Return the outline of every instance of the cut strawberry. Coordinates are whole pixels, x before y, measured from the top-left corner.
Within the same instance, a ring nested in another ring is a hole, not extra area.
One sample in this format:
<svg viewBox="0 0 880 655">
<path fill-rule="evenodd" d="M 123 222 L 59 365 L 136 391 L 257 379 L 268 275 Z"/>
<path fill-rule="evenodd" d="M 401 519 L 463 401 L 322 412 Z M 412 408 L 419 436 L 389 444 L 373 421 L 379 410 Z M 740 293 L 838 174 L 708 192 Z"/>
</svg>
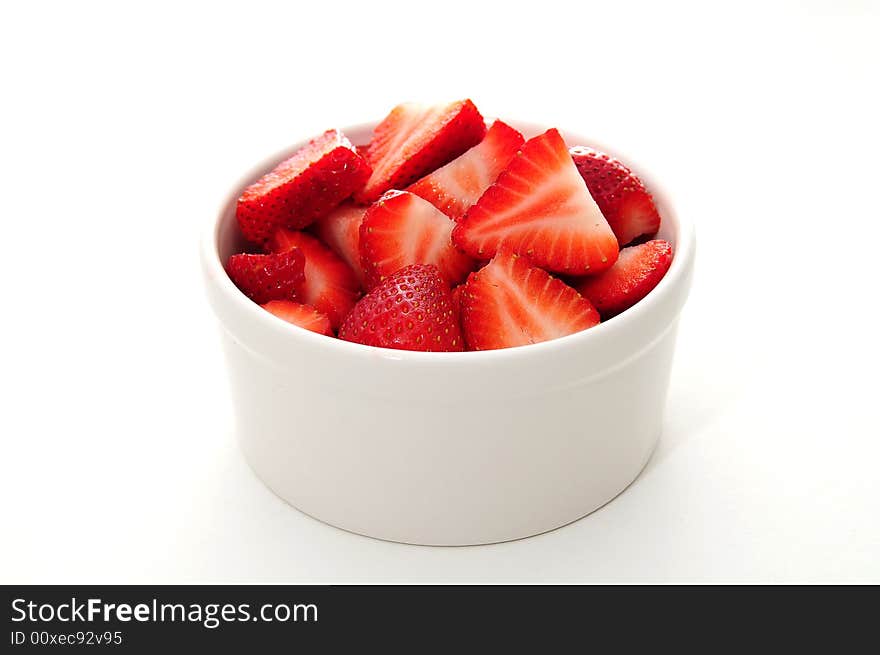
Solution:
<svg viewBox="0 0 880 655">
<path fill-rule="evenodd" d="M 373 172 L 364 188 L 354 196 L 360 202 L 366 203 L 373 202 L 389 189 L 403 189 L 421 177 L 454 159 L 479 142 L 487 132 L 483 118 L 470 99 L 446 104 L 425 106 L 409 103 L 398 105 L 375 129 L 368 150 L 368 160 Z"/>
<path fill-rule="evenodd" d="M 279 227 L 302 228 L 328 212 L 364 185 L 370 174 L 370 167 L 341 132 L 337 130 L 329 130 L 298 151 L 256 182 L 245 189 L 238 201 L 236 215 L 241 231 L 247 240 L 262 245 Z"/>
<path fill-rule="evenodd" d="M 429 201 L 449 217 L 457 221 L 463 217 L 468 208 L 475 204 L 482 194 L 494 181 L 515 155 L 524 142 L 523 136 L 516 130 L 497 119 L 489 129 L 482 141 L 459 157 L 410 186 L 407 190 Z"/>
<path fill-rule="evenodd" d="M 304 281 L 305 258 L 298 249 L 292 249 L 285 252 L 276 254 L 238 254 L 230 256 L 227 266 L 228 275 L 243 293 L 260 305 L 273 300 L 290 300 L 295 298 Z"/>
<path fill-rule="evenodd" d="M 474 258 L 490 259 L 502 245 L 519 254 L 527 255 L 537 266 L 556 272 L 568 274 L 596 273 L 611 266 L 617 257 L 618 245 L 615 237 L 578 172 L 559 132 L 553 128 L 525 143 L 520 151 L 455 228 L 453 238 L 456 245 Z"/>
<path fill-rule="evenodd" d="M 456 223 L 426 200 L 408 192 L 402 191 L 389 191 L 366 211 L 360 229 L 360 242 L 361 262 L 364 269 L 368 288 L 380 283 L 386 277 L 409 264 L 435 264 L 450 284 L 456 284 L 465 279 L 474 266 L 474 261 L 456 249 L 450 236 Z"/>
<path fill-rule="evenodd" d="M 580 174 L 586 183 L 593 197 L 616 236 L 621 247 L 644 235 L 653 235 L 659 230 L 661 219 L 651 196 L 639 178 L 622 163 L 606 154 L 584 146 L 577 146 L 570 149 L 570 153 Z"/>
<path fill-rule="evenodd" d="M 453 303 L 453 307 L 456 317 L 460 317 L 460 313 L 461 295 L 464 285 L 458 285 L 451 290 L 451 295 Z"/>
<path fill-rule="evenodd" d="M 406 350 L 429 351 L 462 351 L 462 342 L 459 325 L 455 319 L 450 289 L 435 266 L 418 264 L 403 268 L 389 277 L 358 302 L 339 330 L 340 339 L 373 346 Z"/>
<path fill-rule="evenodd" d="M 290 323 L 311 331 L 328 336 L 333 336 L 330 320 L 327 316 L 317 311 L 314 307 L 286 300 L 273 300 L 261 306 L 274 315 Z"/>
<path fill-rule="evenodd" d="M 461 295 L 464 288 L 463 284 L 453 288 L 451 292 L 452 304 L 455 322 L 461 327 Z M 466 340 L 462 330 L 462 344 L 464 349 L 467 350 L 468 348 Z"/>
<path fill-rule="evenodd" d="M 461 313 L 462 329 L 470 350 L 490 350 L 532 344 L 568 335 L 594 326 L 599 323 L 599 315 L 590 302 L 562 281 L 533 266 L 523 257 L 502 248 L 486 267 L 470 275 L 461 295 Z"/>
<path fill-rule="evenodd" d="M 359 237 L 360 226 L 366 209 L 348 202 L 341 205 L 326 216 L 319 219 L 312 227 L 312 231 L 332 250 L 345 261 L 355 273 L 361 288 L 365 288 L 364 277 L 364 272 L 360 262 Z"/>
<path fill-rule="evenodd" d="M 585 278 L 577 286 L 578 290 L 595 305 L 604 319 L 619 314 L 644 298 L 662 279 L 671 265 L 673 254 L 671 245 L 663 240 L 653 240 L 642 244 L 622 249 L 616 264 L 602 274 Z"/>
<path fill-rule="evenodd" d="M 315 237 L 307 233 L 280 228 L 269 241 L 268 248 L 274 252 L 283 252 L 292 248 L 298 248 L 305 258 L 304 275 L 305 279 L 298 294 L 298 299 L 314 308 L 329 318 L 334 329 L 338 328 L 344 318 L 355 304 L 359 295 L 360 285 L 355 274 L 348 265 Z"/>
</svg>

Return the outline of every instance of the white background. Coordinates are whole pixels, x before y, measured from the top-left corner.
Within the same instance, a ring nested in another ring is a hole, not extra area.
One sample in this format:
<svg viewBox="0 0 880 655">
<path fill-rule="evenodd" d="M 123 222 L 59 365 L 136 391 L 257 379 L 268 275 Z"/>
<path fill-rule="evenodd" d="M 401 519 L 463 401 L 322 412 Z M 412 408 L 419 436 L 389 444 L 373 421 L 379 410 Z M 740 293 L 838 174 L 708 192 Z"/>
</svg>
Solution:
<svg viewBox="0 0 880 655">
<path fill-rule="evenodd" d="M 494 2 L 424 3 L 411 2 L 183 4 L 7 3 L 0 13 L 0 163 L 2 247 L 0 522 L 0 582 L 880 582 L 880 422 L 878 416 L 877 282 L 880 235 L 878 67 L 880 20 L 876 3 L 867 1 L 741 4 Z M 377 118 L 402 99 L 435 101 L 471 96 L 485 114 L 568 126 L 633 155 L 667 185 L 679 209 L 697 223 L 699 250 L 695 286 L 683 318 L 662 443 L 644 473 L 626 493 L 594 515 L 552 533 L 515 543 L 475 548 L 422 548 L 385 543 L 336 530 L 294 511 L 260 485 L 235 448 L 223 360 L 198 276 L 197 243 L 227 187 L 254 163 L 292 142 L 330 127 Z"/>
</svg>

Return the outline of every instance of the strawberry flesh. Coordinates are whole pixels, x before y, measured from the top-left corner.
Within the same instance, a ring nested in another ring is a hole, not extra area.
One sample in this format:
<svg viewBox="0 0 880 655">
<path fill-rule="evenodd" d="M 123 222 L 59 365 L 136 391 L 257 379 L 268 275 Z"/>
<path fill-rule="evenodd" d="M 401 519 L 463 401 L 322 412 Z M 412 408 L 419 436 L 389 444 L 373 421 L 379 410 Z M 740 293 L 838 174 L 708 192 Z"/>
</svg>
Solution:
<svg viewBox="0 0 880 655">
<path fill-rule="evenodd" d="M 503 248 L 483 269 L 471 274 L 461 293 L 461 323 L 466 342 L 470 350 L 491 350 L 532 344 L 565 336 L 594 326 L 599 323 L 599 314 L 589 301 L 563 282 L 529 263 L 527 259 Z"/>
<path fill-rule="evenodd" d="M 452 103 L 430 106 L 407 103 L 399 105 L 376 127 L 367 151 L 367 160 L 373 171 L 364 188 L 355 195 L 356 200 L 363 203 L 373 202 L 389 189 L 403 189 L 421 177 L 454 159 L 481 141 L 486 132 L 485 121 L 471 100 L 463 100 Z"/>
<path fill-rule="evenodd" d="M 305 278 L 297 298 L 328 317 L 334 329 L 338 328 L 342 321 L 357 301 L 360 290 L 360 285 L 354 272 L 346 263 L 315 237 L 307 233 L 280 228 L 268 243 L 269 250 L 273 252 L 283 252 L 292 248 L 298 248 L 305 258 L 304 274 Z"/>
<path fill-rule="evenodd" d="M 244 190 L 238 201 L 235 215 L 246 240 L 262 245 L 280 227 L 300 229 L 326 214 L 357 190 L 361 189 L 370 175 L 370 167 L 346 137 L 339 130 L 329 130 L 311 142 Z"/>
<path fill-rule="evenodd" d="M 644 298 L 663 278 L 671 265 L 673 254 L 672 246 L 666 240 L 652 240 L 642 244 L 622 249 L 616 264 L 603 273 L 585 278 L 577 284 L 578 291 L 593 303 L 600 313 L 603 319 L 619 314 Z"/>
<path fill-rule="evenodd" d="M 353 270 L 361 287 L 365 287 L 365 276 L 360 261 L 360 226 L 367 208 L 347 202 L 335 209 L 329 214 L 317 220 L 310 229 Z"/>
<path fill-rule="evenodd" d="M 474 267 L 474 260 L 456 249 L 450 236 L 456 223 L 425 199 L 405 191 L 389 191 L 367 210 L 360 227 L 360 241 L 361 263 L 364 269 L 368 288 L 380 283 L 383 279 L 409 264 L 434 264 L 450 284 L 456 284 L 464 280 Z"/>
<path fill-rule="evenodd" d="M 228 275 L 243 293 L 260 305 L 273 300 L 293 300 L 300 290 L 304 280 L 305 257 L 298 249 L 292 249 L 285 252 L 274 254 L 235 254 L 229 258 L 227 266 Z"/>
<path fill-rule="evenodd" d="M 357 303 L 340 328 L 339 339 L 379 347 L 420 351 L 462 351 L 462 340 L 459 326 L 455 318 L 449 287 L 435 266 L 415 264 L 404 268 L 387 278 Z"/>
<path fill-rule="evenodd" d="M 660 226 L 661 219 L 651 195 L 637 176 L 627 167 L 619 161 L 602 152 L 583 146 L 577 146 L 570 149 L 570 153 L 580 174 L 586 183 L 591 194 L 617 237 L 619 245 L 622 247 L 642 236 L 655 234 Z"/>
<path fill-rule="evenodd" d="M 451 289 L 451 294 L 453 303 L 453 307 L 456 317 L 460 317 L 461 294 L 463 290 L 464 285 L 459 285 Z"/>
<path fill-rule="evenodd" d="M 274 315 L 290 323 L 311 331 L 328 336 L 333 336 L 330 320 L 327 316 L 317 311 L 314 307 L 286 300 L 276 300 L 260 305 Z"/>
<path fill-rule="evenodd" d="M 489 129 L 481 142 L 454 160 L 411 185 L 407 190 L 427 200 L 452 219 L 458 221 L 494 181 L 515 155 L 524 142 L 523 136 L 516 130 L 497 119 Z"/>
<path fill-rule="evenodd" d="M 453 236 L 455 244 L 472 257 L 485 260 L 493 257 L 501 246 L 528 257 L 539 267 L 555 272 L 574 275 L 600 272 L 611 266 L 617 258 L 618 246 L 616 238 L 577 170 L 562 137 L 556 129 L 551 129 L 527 142 L 456 227 Z"/>
</svg>

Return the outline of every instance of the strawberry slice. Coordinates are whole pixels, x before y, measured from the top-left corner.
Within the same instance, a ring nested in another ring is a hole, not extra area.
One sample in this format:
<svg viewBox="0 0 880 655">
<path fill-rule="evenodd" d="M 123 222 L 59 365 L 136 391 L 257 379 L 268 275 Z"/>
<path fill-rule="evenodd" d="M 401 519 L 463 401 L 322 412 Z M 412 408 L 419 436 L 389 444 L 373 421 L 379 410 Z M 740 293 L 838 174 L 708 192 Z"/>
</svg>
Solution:
<svg viewBox="0 0 880 655">
<path fill-rule="evenodd" d="M 451 295 L 453 303 L 453 307 L 456 317 L 460 317 L 461 295 L 464 285 L 459 285 L 451 289 Z"/>
<path fill-rule="evenodd" d="M 243 235 L 247 240 L 262 245 L 279 227 L 302 228 L 328 212 L 364 185 L 370 174 L 370 167 L 346 137 L 339 130 L 329 130 L 309 143 L 256 182 L 246 188 L 238 200 L 236 216 Z"/>
<path fill-rule="evenodd" d="M 596 273 L 611 266 L 617 257 L 618 245 L 615 237 L 579 174 L 560 134 L 555 128 L 529 140 L 456 227 L 453 236 L 455 244 L 473 258 L 490 259 L 503 245 L 517 253 L 527 255 L 537 266 L 556 272 L 571 274 Z"/>
<path fill-rule="evenodd" d="M 364 282 L 365 276 L 360 260 L 359 240 L 360 227 L 366 208 L 347 202 L 341 205 L 326 216 L 318 219 L 311 229 L 316 235 L 340 257 L 344 260 L 355 273 L 361 288 L 365 286 Z"/>
<path fill-rule="evenodd" d="M 359 295 L 360 285 L 355 274 L 348 265 L 315 237 L 307 233 L 280 228 L 268 242 L 268 249 L 273 252 L 283 252 L 297 247 L 305 258 L 304 275 L 305 279 L 296 297 L 328 317 L 334 329 L 338 328 L 344 318 L 355 304 Z"/>
<path fill-rule="evenodd" d="M 276 254 L 235 254 L 229 258 L 227 266 L 228 275 L 243 293 L 260 305 L 273 300 L 289 300 L 295 298 L 304 281 L 305 258 L 298 249 L 292 249 L 285 252 Z"/>
<path fill-rule="evenodd" d="M 471 274 L 461 294 L 461 318 L 464 337 L 470 350 L 485 350 L 506 348 L 542 342 L 571 334 L 594 326 L 599 323 L 599 315 L 590 302 L 562 281 L 531 265 L 526 258 L 502 248 L 485 268 Z"/>
<path fill-rule="evenodd" d="M 311 331 L 329 336 L 333 336 L 330 319 L 311 306 L 285 300 L 276 300 L 260 305 L 274 315 L 290 323 Z"/>
<path fill-rule="evenodd" d="M 579 172 L 589 188 L 590 192 L 616 236 L 621 247 L 642 236 L 655 234 L 660 226 L 661 219 L 650 193 L 636 175 L 627 167 L 619 161 L 602 152 L 583 146 L 576 146 L 569 150 Z"/>
<path fill-rule="evenodd" d="M 456 223 L 427 201 L 411 193 L 403 191 L 389 191 L 366 211 L 360 229 L 360 242 L 361 262 L 364 269 L 368 288 L 374 286 L 399 269 L 411 264 L 434 264 L 452 285 L 463 281 L 474 266 L 474 261 L 457 250 L 452 242 L 451 234 Z"/>
<path fill-rule="evenodd" d="M 604 319 L 620 313 L 642 300 L 662 279 L 671 265 L 673 254 L 672 246 L 665 240 L 653 240 L 642 244 L 622 249 L 616 263 L 608 270 L 598 275 L 585 278 L 577 285 L 579 292 L 593 303 Z"/>
<path fill-rule="evenodd" d="M 454 159 L 481 141 L 486 132 L 485 121 L 471 100 L 461 100 L 453 103 L 427 106 L 410 103 L 398 105 L 375 129 L 368 150 L 368 161 L 372 169 L 372 174 L 363 189 L 356 194 L 355 199 L 364 203 L 373 202 L 389 189 L 402 189 L 419 178 Z"/>
<path fill-rule="evenodd" d="M 465 285 L 463 284 L 454 287 L 451 291 L 452 304 L 455 322 L 461 327 L 461 295 Z M 462 331 L 462 343 L 464 350 L 468 349 L 467 343 Z"/>
<path fill-rule="evenodd" d="M 368 156 L 369 143 L 363 144 L 355 145 L 355 149 L 358 154 L 362 156 L 366 160 Z"/>
<path fill-rule="evenodd" d="M 482 141 L 459 157 L 410 186 L 407 190 L 429 201 L 449 217 L 457 221 L 463 217 L 468 208 L 475 204 L 482 194 L 494 181 L 515 155 L 524 142 L 523 136 L 516 130 L 497 119 L 489 129 Z"/>
<path fill-rule="evenodd" d="M 339 339 L 373 346 L 406 350 L 429 351 L 462 351 L 462 342 L 460 328 L 455 318 L 449 287 L 435 266 L 416 264 L 403 268 L 387 278 L 357 303 L 339 330 Z"/>
</svg>

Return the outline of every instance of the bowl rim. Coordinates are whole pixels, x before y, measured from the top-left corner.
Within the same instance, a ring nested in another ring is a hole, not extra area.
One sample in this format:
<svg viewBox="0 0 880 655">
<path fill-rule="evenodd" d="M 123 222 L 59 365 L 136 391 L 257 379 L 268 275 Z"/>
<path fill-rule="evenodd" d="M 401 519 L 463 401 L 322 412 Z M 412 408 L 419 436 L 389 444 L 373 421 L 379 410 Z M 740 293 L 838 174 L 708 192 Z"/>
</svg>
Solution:
<svg viewBox="0 0 880 655">
<path fill-rule="evenodd" d="M 644 182 L 657 203 L 663 222 L 672 221 L 675 235 L 673 261 L 665 276 L 644 298 L 625 311 L 591 328 L 548 341 L 502 349 L 455 352 L 427 352 L 385 348 L 360 344 L 316 333 L 291 324 L 264 310 L 242 293 L 229 278 L 220 255 L 221 228 L 229 208 L 238 198 L 245 187 L 304 145 L 310 137 L 301 139 L 256 163 L 227 190 L 201 238 L 200 251 L 204 271 L 210 283 L 244 315 L 248 315 L 264 330 L 276 333 L 281 338 L 299 340 L 308 346 L 326 350 L 329 355 L 342 355 L 374 361 L 379 357 L 386 360 L 443 366 L 455 364 L 491 364 L 495 362 L 539 358 L 606 339 L 614 339 L 614 334 L 649 315 L 655 307 L 670 300 L 680 286 L 687 284 L 695 253 L 696 241 L 694 224 L 679 217 L 664 187 L 648 172 L 632 158 L 606 146 L 601 142 L 570 130 L 558 128 L 568 144 L 571 139 L 609 154 L 623 162 Z M 508 124 L 524 133 L 538 134 L 552 127 L 543 123 L 504 119 Z M 338 129 L 347 135 L 372 131 L 380 120 L 347 125 Z M 487 125 L 494 119 L 486 117 Z"/>
</svg>

